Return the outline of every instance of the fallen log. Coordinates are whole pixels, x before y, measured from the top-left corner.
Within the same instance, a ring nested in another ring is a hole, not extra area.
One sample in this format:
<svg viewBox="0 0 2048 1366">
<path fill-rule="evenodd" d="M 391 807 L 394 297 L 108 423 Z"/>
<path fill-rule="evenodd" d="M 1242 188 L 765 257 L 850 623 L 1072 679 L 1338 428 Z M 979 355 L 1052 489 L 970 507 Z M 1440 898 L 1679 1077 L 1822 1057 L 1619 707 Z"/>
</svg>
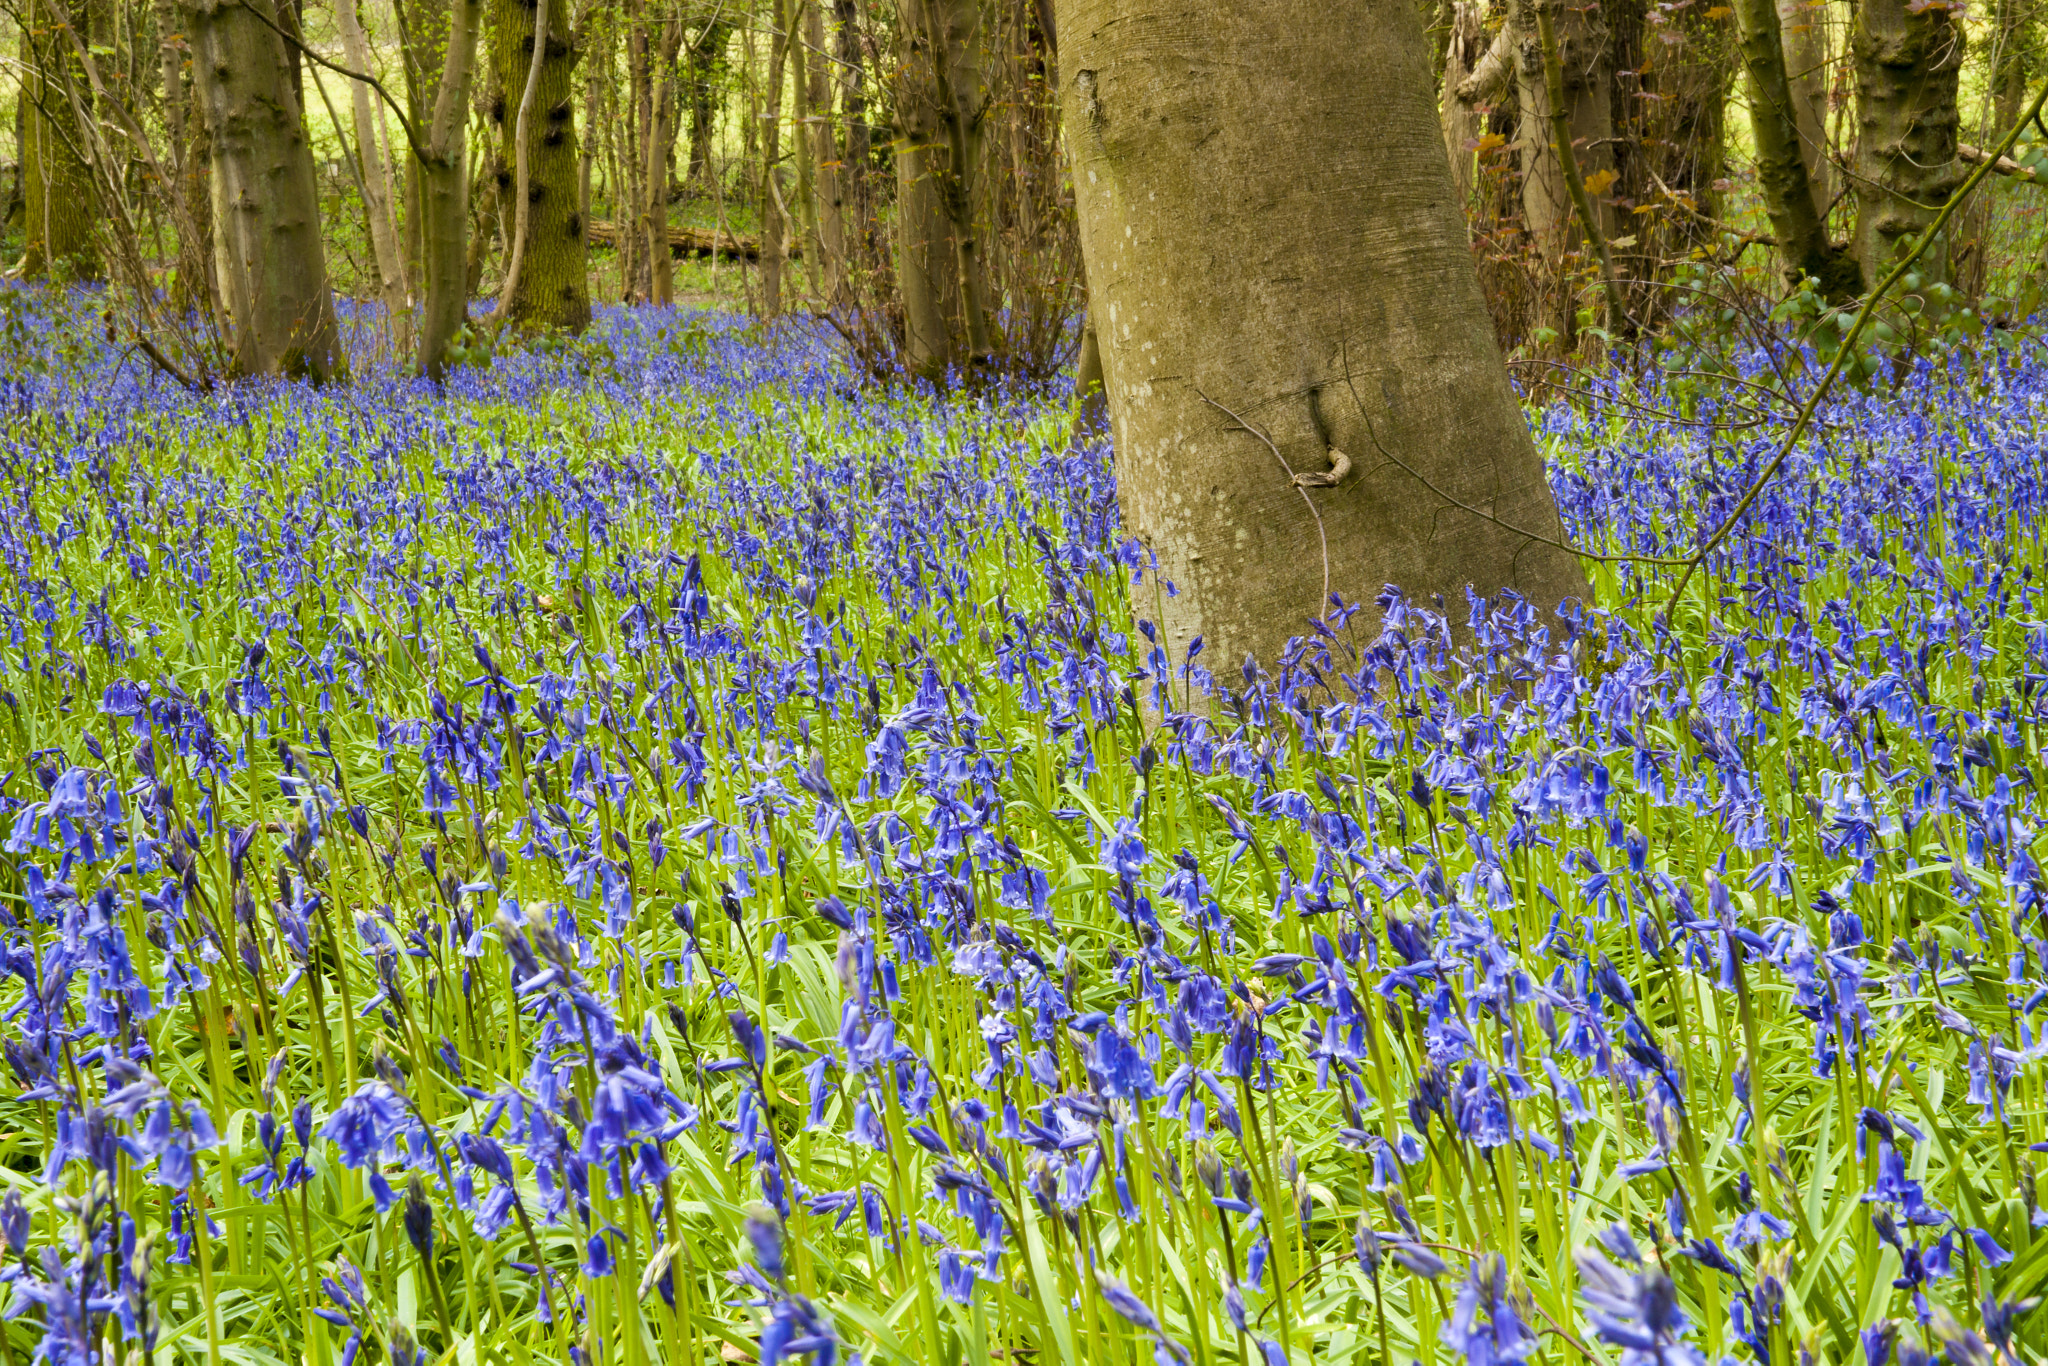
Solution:
<svg viewBox="0 0 2048 1366">
<path fill-rule="evenodd" d="M 671 225 L 668 230 L 671 255 L 676 258 L 718 256 L 722 258 L 758 261 L 760 254 L 759 238 L 723 232 Z M 616 247 L 618 240 L 618 225 L 608 220 L 592 219 L 587 226 L 587 240 L 591 246 Z M 800 257 L 800 250 L 792 246 L 788 254 L 790 258 Z"/>
</svg>

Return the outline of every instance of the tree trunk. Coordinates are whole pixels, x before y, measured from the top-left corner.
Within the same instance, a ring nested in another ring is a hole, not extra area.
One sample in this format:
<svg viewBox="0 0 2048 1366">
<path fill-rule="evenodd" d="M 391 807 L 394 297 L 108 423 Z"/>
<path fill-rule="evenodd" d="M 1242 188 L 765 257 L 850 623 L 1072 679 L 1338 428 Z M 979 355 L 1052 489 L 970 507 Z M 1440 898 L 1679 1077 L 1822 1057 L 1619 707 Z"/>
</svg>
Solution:
<svg viewBox="0 0 2048 1366">
<path fill-rule="evenodd" d="M 505 319 L 524 331 L 558 330 L 579 333 L 590 322 L 586 239 L 578 202 L 578 155 L 574 119 L 573 73 L 579 55 L 567 0 L 552 0 L 524 150 L 528 167 L 526 202 L 509 206 L 526 212 L 524 244 L 514 288 L 506 300 Z M 497 0 L 495 66 L 508 99 L 526 88 L 535 48 L 536 0 Z M 516 160 L 521 149 L 514 147 L 516 118 L 509 109 L 500 132 L 506 152 Z"/>
<path fill-rule="evenodd" d="M 621 242 L 621 300 L 629 304 L 645 303 L 653 294 L 650 238 L 644 229 L 647 195 L 645 179 L 649 162 L 648 144 L 653 103 L 652 74 L 644 0 L 624 0 L 626 71 L 625 99 L 620 104 L 619 140 L 624 171 L 621 186 L 625 203 L 619 216 L 644 226 L 641 232 L 628 234 Z"/>
<path fill-rule="evenodd" d="M 179 27 L 170 0 L 158 0 L 161 72 L 165 100 L 166 130 L 173 146 L 172 167 L 178 183 L 172 188 L 178 202 L 172 214 L 178 233 L 176 267 L 169 298 L 171 313 L 184 318 L 199 314 L 207 327 L 218 326 L 217 294 L 213 274 L 210 181 L 210 149 L 201 115 L 194 98 L 181 43 L 171 40 Z"/>
<path fill-rule="evenodd" d="M 797 172 L 795 210 L 801 219 L 803 246 L 801 254 L 809 293 L 814 299 L 822 293 L 818 263 L 819 213 L 817 197 L 817 146 L 814 136 L 812 69 L 816 60 L 809 51 L 812 17 L 818 12 L 817 0 L 795 0 L 799 12 L 791 17 L 792 90 L 795 109 L 792 143 Z"/>
<path fill-rule="evenodd" d="M 1750 121 L 1756 149 L 1758 183 L 1780 256 L 1792 278 L 1815 277 L 1829 301 L 1841 302 L 1861 294 L 1862 278 L 1855 256 L 1836 248 L 1827 235 L 1824 211 L 1803 156 L 1776 0 L 1733 0 L 1744 64 L 1748 80 Z"/>
<path fill-rule="evenodd" d="M 1995 49 L 1993 54 L 1990 86 L 1994 128 L 1982 130 L 1986 142 L 2010 129 L 2021 117 L 2035 47 L 2037 22 L 2033 0 L 1996 0 L 1994 13 Z"/>
<path fill-rule="evenodd" d="M 934 103 L 937 129 L 942 138 L 943 159 L 934 183 L 954 247 L 968 361 L 977 364 L 990 360 L 995 350 L 976 183 L 982 163 L 981 142 L 984 85 L 981 66 L 979 0 L 908 0 L 922 25 L 930 59 L 929 95 Z"/>
<path fill-rule="evenodd" d="M 1485 26 L 1486 0 L 1458 0 L 1454 7 L 1446 52 L 1440 104 L 1446 151 L 1450 159 L 1460 206 L 1470 206 L 1477 195 L 1478 178 L 1476 145 L 1485 132 L 1486 117 L 1480 106 L 1494 104 L 1508 88 L 1510 41 L 1505 28 L 1498 39 L 1490 39 Z"/>
<path fill-rule="evenodd" d="M 1614 61 L 1618 70 L 1633 69 L 1640 90 L 1626 89 L 1618 76 L 1616 98 L 1618 201 L 1651 206 L 1658 211 L 1639 215 L 1621 230 L 1638 241 L 1616 252 L 1619 270 L 1642 284 L 1632 291 L 1633 305 L 1646 322 L 1654 321 L 1671 304 L 1689 301 L 1662 293 L 1656 285 L 1664 265 L 1698 250 L 1718 251 L 1723 205 L 1718 183 L 1725 177 L 1725 124 L 1730 48 L 1727 27 L 1695 6 L 1664 15 L 1661 22 L 1640 22 L 1632 28 L 1637 44 L 1625 54 L 1618 43 Z"/>
<path fill-rule="evenodd" d="M 373 93 L 365 81 L 349 81 L 363 198 L 382 299 L 395 348 L 402 352 L 410 348 L 410 292 L 393 204 L 393 191 L 390 164 L 380 143 L 381 122 L 377 116 Z M 359 18 L 356 0 L 338 0 L 335 11 L 346 57 L 353 70 L 369 73 L 372 61 L 370 45 Z"/>
<path fill-rule="evenodd" d="M 467 111 L 481 19 L 481 0 L 454 0 L 448 7 L 444 46 L 435 67 L 439 70 L 423 148 L 414 150 L 412 182 L 416 187 L 422 284 L 416 336 L 418 364 L 423 374 L 438 380 L 445 372 L 448 350 L 468 320 L 469 276 L 467 245 L 469 184 L 464 118 Z M 425 54 L 408 52 L 416 95 L 425 88 Z M 426 39 L 415 29 L 408 42 L 423 43 Z"/>
<path fill-rule="evenodd" d="M 1887 271 L 1901 248 L 1901 240 L 1926 228 L 1968 173 L 1956 152 L 1959 133 L 1958 84 L 1964 49 L 1964 31 L 1946 5 L 1931 5 L 1915 13 L 1909 0 L 1860 0 L 1852 41 L 1857 86 L 1858 136 L 1855 158 L 1858 213 L 1855 247 L 1866 281 L 1875 282 Z M 1946 251 L 1939 244 L 1922 259 L 1922 271 L 1931 279 L 1946 276 Z"/>
<path fill-rule="evenodd" d="M 659 41 L 652 54 L 654 68 L 650 82 L 641 220 L 649 263 L 649 302 L 660 307 L 672 306 L 674 293 L 672 256 L 667 247 L 669 169 L 675 130 L 676 63 L 681 39 L 680 24 L 671 7 L 662 24 Z"/>
<path fill-rule="evenodd" d="M 1537 8 L 1547 6 L 1555 30 L 1561 71 L 1565 123 L 1583 175 L 1599 195 L 1612 180 L 1612 146 L 1612 72 L 1608 57 L 1608 34 L 1596 7 L 1581 0 L 1512 0 L 1506 25 L 1512 32 L 1520 123 L 1518 140 L 1523 178 L 1523 210 L 1526 224 L 1542 256 L 1555 266 L 1578 241 L 1566 172 L 1553 131 L 1554 106 L 1546 84 Z M 1603 232 L 1610 229 L 1607 210 L 1601 206 Z"/>
<path fill-rule="evenodd" d="M 468 298 L 475 298 L 481 292 L 484 274 L 492 244 L 500 230 L 499 206 L 502 198 L 493 179 L 482 179 L 473 187 L 472 196 L 474 218 L 469 230 L 465 271 Z"/>
<path fill-rule="evenodd" d="M 212 195 L 217 273 L 228 315 L 231 372 L 240 375 L 280 374 L 324 381 L 345 369 L 325 267 L 313 158 L 289 76 L 293 58 L 275 28 L 269 0 L 187 0 L 184 11 L 193 57 L 195 87 L 212 139 Z"/>
<path fill-rule="evenodd" d="M 1803 160 L 1823 214 L 1834 201 L 1838 177 L 1829 154 L 1827 131 L 1828 42 L 1826 28 L 1827 0 L 1776 0 L 1794 120 Z"/>
<path fill-rule="evenodd" d="M 783 87 L 790 37 L 789 0 L 771 0 L 773 33 L 761 117 L 761 148 L 759 210 L 761 229 L 761 254 L 762 316 L 773 319 L 782 313 L 787 216 L 778 181 Z"/>
<path fill-rule="evenodd" d="M 1169 9 L 1126 0 L 1061 0 L 1061 80 L 1089 285 L 1107 379 L 1123 518 L 1179 593 L 1137 592 L 1176 664 L 1199 636 L 1220 673 L 1250 655 L 1269 663 L 1335 593 L 1358 601 L 1392 581 L 1422 602 L 1439 595 L 1462 621 L 1465 589 L 1517 588 L 1542 610 L 1586 590 L 1576 557 L 1534 539 L 1559 536 L 1556 508 L 1480 298 L 1433 102 L 1428 43 L 1411 0 L 1270 0 L 1257 6 L 1198 0 Z M 1335 487 L 1297 488 L 1283 465 L 1300 475 L 1333 474 Z M 1239 412 L 1251 433 L 1208 400 Z"/>
<path fill-rule="evenodd" d="M 860 13 L 857 0 L 835 0 L 837 72 L 841 88 L 842 142 L 840 184 L 843 198 L 842 231 L 847 253 L 847 283 L 852 286 L 856 265 L 863 276 L 879 271 L 885 257 L 884 237 L 875 212 L 875 183 L 872 164 L 872 134 L 867 117 L 865 56 L 860 38 Z"/>
<path fill-rule="evenodd" d="M 930 165 L 936 154 L 932 146 L 917 139 L 918 128 L 899 102 L 894 159 L 897 183 L 895 214 L 896 272 L 903 314 L 905 366 L 931 381 L 942 379 L 949 369 L 963 360 L 957 257 Z"/>
<path fill-rule="evenodd" d="M 711 173 L 711 152 L 718 114 L 722 106 L 720 86 L 727 63 L 727 53 L 733 29 L 729 22 L 720 21 L 707 24 L 688 44 L 686 77 L 691 113 L 688 177 L 694 184 L 707 185 Z"/>
<path fill-rule="evenodd" d="M 98 278 L 100 267 L 94 229 L 98 214 L 93 175 L 84 158 L 86 140 L 74 99 L 88 101 L 69 29 L 84 26 L 83 39 L 91 44 L 91 7 L 82 0 L 34 0 L 22 7 L 20 100 L 24 106 L 20 155 L 24 188 L 25 252 L 20 271 L 25 278 L 39 278 L 60 262 L 69 278 Z"/>
<path fill-rule="evenodd" d="M 825 0 L 807 0 L 805 17 L 808 81 L 808 135 L 811 143 L 817 225 L 816 258 L 823 295 L 834 303 L 841 301 L 846 291 L 846 265 L 842 155 L 833 117 L 832 90 L 824 23 Z"/>
<path fill-rule="evenodd" d="M 954 167 L 968 158 L 953 149 L 951 131 L 961 99 L 980 89 L 979 73 L 967 51 L 978 36 L 956 11 L 969 0 L 943 0 L 943 7 L 908 0 L 898 30 L 899 46 L 895 129 L 897 274 L 904 319 L 905 363 L 914 372 L 937 381 L 952 367 L 966 365 L 988 354 L 986 317 L 975 323 L 964 263 L 978 268 L 971 281 L 979 287 L 979 251 L 972 242 L 963 252 L 958 226 L 972 211 L 971 175 L 963 184 Z"/>
</svg>

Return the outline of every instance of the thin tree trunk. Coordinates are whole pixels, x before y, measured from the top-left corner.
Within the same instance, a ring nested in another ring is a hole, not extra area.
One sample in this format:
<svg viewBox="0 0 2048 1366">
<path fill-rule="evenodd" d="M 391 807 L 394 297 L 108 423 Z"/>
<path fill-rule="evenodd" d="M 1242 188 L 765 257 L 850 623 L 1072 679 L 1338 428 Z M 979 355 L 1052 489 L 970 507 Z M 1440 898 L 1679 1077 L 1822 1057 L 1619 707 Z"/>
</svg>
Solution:
<svg viewBox="0 0 2048 1366">
<path fill-rule="evenodd" d="M 1524 219 L 1544 259 L 1556 264 L 1574 246 L 1572 195 L 1559 149 L 1555 118 L 1563 118 L 1564 143 L 1578 148 L 1581 174 L 1592 178 L 1612 169 L 1612 103 L 1607 31 L 1593 8 L 1574 0 L 1513 0 L 1507 23 L 1514 33 L 1514 56 L 1521 123 L 1519 141 L 1522 161 Z M 1562 108 L 1553 108 L 1554 99 L 1546 79 L 1539 10 L 1548 15 L 1556 34 Z M 1597 206 L 1605 230 L 1607 209 Z"/>
<path fill-rule="evenodd" d="M 654 69 L 649 82 L 649 108 L 643 181 L 644 199 L 640 215 L 649 263 L 649 302 L 665 308 L 673 304 L 673 262 L 667 239 L 670 162 L 675 128 L 673 109 L 676 93 L 675 71 L 681 38 L 680 23 L 671 3 L 663 19 L 660 40 L 652 55 Z"/>
<path fill-rule="evenodd" d="M 410 349 L 410 295 L 407 286 L 407 273 L 395 214 L 390 164 L 380 146 L 380 123 L 367 82 L 349 81 L 361 185 L 382 300 L 395 347 L 402 351 Z M 335 11 L 344 51 L 351 69 L 368 74 L 372 68 L 371 48 L 359 17 L 356 0 L 337 0 Z"/>
<path fill-rule="evenodd" d="M 824 22 L 824 0 L 806 0 L 805 29 L 807 49 L 809 138 L 811 143 L 817 225 L 815 257 L 822 291 L 827 300 L 841 302 L 846 290 L 846 251 L 845 247 L 842 155 L 834 124 L 830 74 Z"/>
<path fill-rule="evenodd" d="M 290 82 L 291 59 L 266 0 L 199 0 L 184 7 L 197 91 L 212 138 L 212 192 L 217 270 L 229 318 L 231 371 L 238 375 L 281 374 L 323 381 L 340 373 L 345 365 L 326 275 L 313 158 Z"/>
<path fill-rule="evenodd" d="M 867 121 L 864 52 L 860 41 L 858 0 L 834 0 L 837 35 L 837 68 L 841 86 L 840 98 L 843 133 L 840 180 L 844 206 L 842 231 L 849 265 L 849 284 L 854 260 L 864 272 L 875 269 L 882 255 L 880 226 L 876 223 L 871 131 Z"/>
<path fill-rule="evenodd" d="M 760 193 L 762 316 L 773 319 L 782 313 L 787 214 L 778 182 L 783 88 L 790 35 L 789 0 L 772 0 L 771 10 L 773 29 L 760 128 L 761 163 Z"/>
<path fill-rule="evenodd" d="M 1814 277 L 1828 299 L 1839 303 L 1862 293 L 1862 277 L 1855 256 L 1837 249 L 1827 235 L 1824 211 L 1802 153 L 1776 0 L 1733 0 L 1744 66 L 1748 80 L 1750 121 L 1756 149 L 1757 180 L 1781 259 L 1793 278 Z"/>
<path fill-rule="evenodd" d="M 621 298 L 626 303 L 647 302 L 653 291 L 649 238 L 644 229 L 647 194 L 645 181 L 653 103 L 652 76 L 645 0 L 627 0 L 623 9 L 627 63 L 625 98 L 620 102 L 619 153 L 623 163 L 623 214 L 643 229 L 621 238 Z"/>
<path fill-rule="evenodd" d="M 548 0 L 535 0 L 525 79 L 511 132 L 513 155 L 513 212 L 508 262 L 495 313 L 501 321 L 509 317 L 510 304 L 517 291 L 529 237 L 532 190 L 530 159 L 532 112 L 543 69 L 548 33 Z"/>
<path fill-rule="evenodd" d="M 1859 0 L 1852 42 L 1857 85 L 1858 135 L 1855 157 L 1858 210 L 1855 248 L 1866 280 L 1876 280 L 1889 269 L 1904 239 L 1925 229 L 1968 174 L 1956 151 L 1959 134 L 1958 86 L 1965 44 L 1963 27 L 1948 6 L 1934 5 L 1916 10 L 1909 0 Z M 1921 258 L 1923 272 L 1934 279 L 1947 274 L 1945 247 L 1939 246 Z"/>
<path fill-rule="evenodd" d="M 1199 636 L 1219 678 L 1251 656 L 1271 665 L 1287 639 L 1327 612 L 1331 595 L 1367 601 L 1388 582 L 1465 620 L 1465 592 L 1517 588 L 1540 612 L 1586 592 L 1577 558 L 1535 538 L 1561 534 L 1543 467 L 1489 326 L 1443 150 L 1422 25 L 1411 0 L 1191 1 L 1169 9 L 1131 0 L 1062 0 L 1059 9 L 1062 83 L 1091 303 L 1113 326 L 1100 328 L 1124 524 L 1157 559 L 1157 578 L 1177 585 L 1177 595 L 1137 589 L 1140 614 L 1156 620 L 1168 658 L 1178 664 Z M 1289 472 L 1327 482 L 1297 487 Z"/>
<path fill-rule="evenodd" d="M 905 365 L 914 373 L 935 381 L 964 360 L 957 257 L 936 181 L 942 152 L 937 148 L 931 100 L 913 92 L 918 70 L 930 60 L 919 51 L 925 44 L 909 24 L 900 25 L 899 38 L 905 47 L 899 61 L 893 158 L 897 179 L 895 212 L 896 274 L 903 317 Z"/>
<path fill-rule="evenodd" d="M 1827 0 L 1775 0 L 1779 17 L 1794 124 L 1799 137 L 1800 150 L 1819 203 L 1824 207 L 1832 203 L 1836 192 L 1836 173 L 1829 154 L 1826 124 L 1827 104 L 1828 47 L 1826 29 Z"/>
<path fill-rule="evenodd" d="M 791 41 L 795 113 L 792 142 L 797 171 L 796 202 L 803 242 L 802 258 L 808 291 L 813 299 L 821 294 L 821 277 L 818 264 L 819 214 L 817 199 L 817 155 L 812 98 L 812 69 L 815 63 L 809 38 L 813 15 L 817 15 L 817 0 L 795 0 L 799 13 L 793 16 Z"/>
<path fill-rule="evenodd" d="M 438 380 L 445 372 L 448 350 L 468 320 L 468 175 L 464 119 L 468 106 L 481 20 L 481 0 L 452 0 L 424 149 L 414 149 L 413 170 L 419 205 L 422 300 L 416 323 L 418 365 L 423 373 Z M 417 68 L 425 65 L 416 54 L 410 54 Z"/>
<path fill-rule="evenodd" d="M 1440 104 L 1446 150 L 1452 164 L 1459 205 L 1469 207 L 1478 195 L 1477 144 L 1486 131 L 1486 117 L 1479 106 L 1492 105 L 1508 92 L 1512 74 L 1512 30 L 1505 26 L 1490 40 L 1485 28 L 1486 0 L 1458 0 L 1454 7 L 1442 81 Z"/>
<path fill-rule="evenodd" d="M 689 158 L 687 178 L 701 186 L 707 186 L 711 172 L 711 153 L 718 115 L 722 107 L 716 87 L 724 74 L 733 25 L 719 19 L 709 23 L 691 40 L 687 50 L 687 84 L 691 115 Z"/>
<path fill-rule="evenodd" d="M 165 103 L 166 130 L 171 144 L 171 167 L 177 183 L 169 190 L 177 199 L 171 214 L 177 229 L 176 264 L 169 300 L 170 311 L 179 317 L 200 314 L 208 326 L 217 326 L 216 294 L 212 271 L 210 192 L 207 188 L 209 153 L 204 140 L 204 124 L 192 95 L 181 45 L 172 37 L 179 30 L 171 0 L 157 0 L 161 80 Z"/>
<path fill-rule="evenodd" d="M 979 0 L 911 0 L 923 22 L 931 56 L 932 89 L 945 156 L 936 184 L 941 208 L 947 218 L 954 247 L 969 362 L 980 364 L 992 358 L 994 351 L 982 237 L 976 214 L 976 182 L 981 164 L 981 89 Z"/>
<path fill-rule="evenodd" d="M 1627 325 L 1622 289 L 1613 264 L 1603 213 L 1595 204 L 1585 182 L 1571 130 L 1570 107 L 1559 40 L 1549 9 L 1539 5 L 1536 10 L 1553 151 L 1559 164 L 1577 220 L 1597 262 L 1602 284 L 1606 326 L 1611 338 L 1619 335 Z"/>
<path fill-rule="evenodd" d="M 1985 140 L 2012 127 L 2020 119 L 2036 44 L 2037 17 L 2033 0 L 1996 0 L 1994 11 L 1995 47 L 1990 82 L 1994 128 L 1984 130 Z"/>
</svg>

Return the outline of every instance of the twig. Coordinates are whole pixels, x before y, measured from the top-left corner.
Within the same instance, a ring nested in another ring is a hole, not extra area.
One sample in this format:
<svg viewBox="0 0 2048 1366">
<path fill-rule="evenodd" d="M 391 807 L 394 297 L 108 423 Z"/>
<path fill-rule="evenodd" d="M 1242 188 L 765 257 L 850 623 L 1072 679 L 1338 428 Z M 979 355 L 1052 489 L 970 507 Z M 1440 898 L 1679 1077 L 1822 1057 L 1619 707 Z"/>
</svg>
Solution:
<svg viewBox="0 0 2048 1366">
<path fill-rule="evenodd" d="M 1559 549 L 1601 563 L 1632 562 L 1675 566 L 1683 561 L 1640 555 L 1603 555 L 1510 524 L 1489 512 L 1464 502 L 1441 489 L 1408 463 L 1395 456 L 1379 441 L 1370 416 L 1351 378 L 1347 344 L 1344 349 L 1343 378 L 1374 445 L 1385 459 L 1402 469 L 1429 491 L 1447 503 L 1533 542 Z"/>
<path fill-rule="evenodd" d="M 1327 615 L 1330 599 L 1330 564 L 1326 531 L 1320 513 L 1304 487 L 1298 482 L 1299 478 L 1268 434 L 1252 425 L 1231 409 L 1209 397 L 1197 385 L 1194 390 L 1204 402 L 1226 414 L 1242 429 L 1258 438 L 1272 453 L 1288 477 L 1289 483 L 1301 496 L 1315 522 L 1321 550 L 1323 575 L 1322 593 L 1313 619 L 1319 621 Z"/>
<path fill-rule="evenodd" d="M 1701 563 L 1719 546 L 1787 460 L 1798 441 L 1810 427 L 1819 403 L 1832 387 L 1886 293 L 1905 276 L 1935 241 L 1949 220 L 2016 143 L 2027 122 L 2037 117 L 2048 99 L 2048 83 L 2044 85 L 2018 123 L 2010 129 L 1917 238 L 1915 245 L 1868 295 L 1842 339 L 1830 365 L 1803 405 L 1781 444 L 1729 514 L 1689 560 L 1662 613 L 1667 621 Z"/>
<path fill-rule="evenodd" d="M 210 392 L 212 387 L 211 379 L 196 379 L 188 374 L 160 350 L 152 340 L 138 334 L 131 346 L 130 350 L 139 350 L 154 367 L 189 390 L 196 392 Z"/>
</svg>

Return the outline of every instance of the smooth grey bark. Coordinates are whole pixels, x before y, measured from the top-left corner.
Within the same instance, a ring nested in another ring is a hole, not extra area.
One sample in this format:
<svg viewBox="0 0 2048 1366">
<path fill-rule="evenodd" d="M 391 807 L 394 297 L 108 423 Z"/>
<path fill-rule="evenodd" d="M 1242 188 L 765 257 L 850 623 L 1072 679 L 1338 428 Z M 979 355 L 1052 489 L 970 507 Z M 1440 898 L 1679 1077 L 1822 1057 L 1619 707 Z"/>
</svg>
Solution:
<svg viewBox="0 0 2048 1366">
<path fill-rule="evenodd" d="M 297 54 L 288 53 L 270 0 L 188 0 L 182 7 L 192 51 L 195 91 L 211 136 L 213 222 L 217 273 L 227 317 L 231 374 L 281 374 L 325 381 L 345 366 L 326 274 L 313 160 L 290 76 Z"/>
<path fill-rule="evenodd" d="M 1465 590 L 1518 589 L 1543 609 L 1586 592 L 1577 557 L 1538 538 L 1559 538 L 1557 508 L 1488 322 L 1442 142 L 1427 40 L 1411 0 L 1267 0 L 1255 6 L 1219 0 L 1061 0 L 1061 80 L 1090 297 L 1106 375 L 1122 516 L 1179 594 L 1139 589 L 1141 614 L 1157 620 L 1175 662 L 1198 635 L 1219 672 L 1250 655 L 1268 663 L 1327 606 L 1323 589 L 1359 601 L 1393 582 L 1423 602 L 1439 595 L 1462 622 Z M 1337 474 L 1334 487 L 1298 488 L 1289 475 Z M 1250 433 L 1210 401 L 1242 414 Z"/>
<path fill-rule="evenodd" d="M 1856 76 L 1858 133 L 1855 161 L 1858 210 L 1855 247 L 1866 281 L 1879 279 L 1902 249 L 1902 240 L 1927 228 L 1968 174 L 1957 153 L 1960 118 L 1957 98 L 1965 44 L 1963 28 L 1947 5 L 1932 5 L 1916 10 L 1909 0 L 1860 0 L 1851 41 Z M 1946 247 L 1939 245 L 1922 258 L 1924 272 L 1937 278 L 1947 275 Z"/>
</svg>

